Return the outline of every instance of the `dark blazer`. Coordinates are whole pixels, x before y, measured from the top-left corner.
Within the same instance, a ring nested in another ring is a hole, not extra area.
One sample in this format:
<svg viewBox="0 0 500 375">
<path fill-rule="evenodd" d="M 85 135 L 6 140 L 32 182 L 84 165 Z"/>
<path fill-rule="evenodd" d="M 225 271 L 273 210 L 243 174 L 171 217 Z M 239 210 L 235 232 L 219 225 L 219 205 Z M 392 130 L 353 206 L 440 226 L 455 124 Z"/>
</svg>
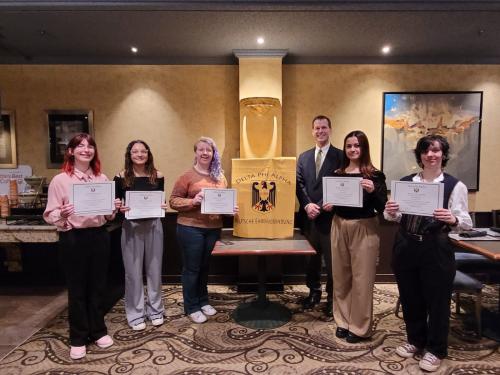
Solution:
<svg viewBox="0 0 500 375">
<path fill-rule="evenodd" d="M 306 214 L 304 208 L 308 203 L 314 203 L 322 206 L 323 201 L 322 190 L 322 177 L 327 176 L 332 176 L 334 171 L 341 167 L 343 156 L 343 151 L 331 145 L 330 146 L 317 178 L 315 171 L 315 148 L 310 149 L 300 154 L 297 164 L 296 179 L 296 194 L 300 205 L 299 216 L 302 220 L 302 224 L 306 223 L 308 219 Z M 322 211 L 315 221 L 319 230 L 326 233 L 330 232 L 331 221 L 334 213 Z"/>
</svg>

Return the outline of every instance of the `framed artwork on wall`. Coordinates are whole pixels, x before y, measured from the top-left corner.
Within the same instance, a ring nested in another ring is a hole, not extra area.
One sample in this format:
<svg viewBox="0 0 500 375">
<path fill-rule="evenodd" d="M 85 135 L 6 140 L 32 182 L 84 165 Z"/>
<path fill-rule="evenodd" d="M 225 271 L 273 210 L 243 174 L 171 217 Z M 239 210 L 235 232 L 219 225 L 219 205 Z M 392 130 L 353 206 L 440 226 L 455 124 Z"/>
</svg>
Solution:
<svg viewBox="0 0 500 375">
<path fill-rule="evenodd" d="M 67 146 L 72 137 L 79 133 L 88 133 L 93 135 L 93 112 L 90 110 L 47 110 L 48 136 L 48 149 L 47 168 L 60 168 L 64 160 L 64 154 Z"/>
<path fill-rule="evenodd" d="M 421 168 L 416 164 L 414 152 L 417 141 L 423 136 L 431 134 L 438 134 L 446 137 L 450 145 L 450 158 L 444 171 L 460 179 L 470 191 L 479 191 L 480 144 L 483 91 L 458 91 L 456 92 L 383 92 L 382 153 L 382 169 L 386 176 L 389 187 L 392 180 L 397 180 L 406 175 L 419 172 Z"/>
<path fill-rule="evenodd" d="M 0 132 L 0 168 L 17 168 L 16 138 L 16 134 L 15 117 L 14 111 L 3 110 L 1 111 Z"/>
</svg>

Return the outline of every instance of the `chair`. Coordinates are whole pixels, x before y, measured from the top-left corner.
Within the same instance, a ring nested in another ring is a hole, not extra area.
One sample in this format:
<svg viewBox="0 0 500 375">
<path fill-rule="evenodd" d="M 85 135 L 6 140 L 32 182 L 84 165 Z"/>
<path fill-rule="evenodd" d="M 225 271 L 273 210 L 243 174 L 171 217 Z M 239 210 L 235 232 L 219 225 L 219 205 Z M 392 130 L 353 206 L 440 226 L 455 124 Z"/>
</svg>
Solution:
<svg viewBox="0 0 500 375">
<path fill-rule="evenodd" d="M 481 335 L 482 330 L 481 313 L 482 294 L 482 290 L 484 286 L 481 282 L 470 276 L 458 270 L 457 269 L 453 284 L 453 291 L 455 295 L 456 314 L 460 314 L 460 294 L 463 293 L 471 294 L 475 296 L 475 314 L 477 330 L 477 334 Z M 399 312 L 401 303 L 399 297 L 396 304 L 395 312 L 395 316 L 399 317 Z"/>
<path fill-rule="evenodd" d="M 499 227 L 500 225 L 500 209 L 495 209 L 493 210 L 492 211 L 492 226 L 495 227 Z"/>
</svg>

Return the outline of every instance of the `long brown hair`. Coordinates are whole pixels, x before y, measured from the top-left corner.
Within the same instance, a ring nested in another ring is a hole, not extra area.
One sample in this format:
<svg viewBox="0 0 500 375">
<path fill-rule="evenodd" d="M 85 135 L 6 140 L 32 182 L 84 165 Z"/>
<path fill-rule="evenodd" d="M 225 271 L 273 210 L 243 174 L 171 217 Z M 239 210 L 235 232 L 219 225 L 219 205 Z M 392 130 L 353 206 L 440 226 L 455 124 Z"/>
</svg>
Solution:
<svg viewBox="0 0 500 375">
<path fill-rule="evenodd" d="M 62 166 L 62 170 L 68 174 L 72 174 L 74 172 L 74 168 L 75 160 L 74 155 L 70 151 L 71 149 L 74 153 L 74 149 L 84 140 L 87 140 L 88 144 L 94 147 L 94 156 L 89 165 L 93 171 L 94 175 L 98 176 L 101 171 L 101 163 L 98 154 L 97 146 L 95 141 L 92 136 L 86 133 L 79 133 L 72 138 L 69 142 L 65 151 L 64 157 L 64 161 Z"/>
<path fill-rule="evenodd" d="M 357 138 L 360 148 L 361 152 L 359 161 L 361 162 L 359 166 L 361 174 L 366 178 L 372 177 L 376 169 L 373 165 L 371 161 L 369 143 L 368 139 L 365 133 L 359 130 L 355 130 L 347 134 L 344 139 L 343 154 L 343 161 L 340 170 L 341 173 L 344 173 L 350 162 L 346 152 L 346 142 L 348 138 L 355 137 Z"/>
<path fill-rule="evenodd" d="M 131 158 L 131 150 L 134 145 L 138 143 L 142 144 L 148 152 L 148 158 L 145 164 L 145 169 L 148 176 L 150 184 L 153 185 L 156 183 L 157 177 L 157 170 L 154 165 L 153 155 L 148 144 L 141 140 L 132 140 L 128 145 L 126 149 L 125 157 L 124 174 L 124 183 L 126 187 L 131 187 L 134 181 L 135 177 L 133 166 L 133 162 Z"/>
</svg>

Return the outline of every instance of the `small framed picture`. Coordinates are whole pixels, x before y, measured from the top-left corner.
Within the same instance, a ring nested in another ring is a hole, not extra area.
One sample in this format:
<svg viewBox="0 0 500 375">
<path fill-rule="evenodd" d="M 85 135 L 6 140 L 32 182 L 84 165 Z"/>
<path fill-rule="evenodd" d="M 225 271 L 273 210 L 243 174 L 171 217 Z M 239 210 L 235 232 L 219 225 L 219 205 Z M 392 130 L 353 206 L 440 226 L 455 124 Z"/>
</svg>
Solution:
<svg viewBox="0 0 500 375">
<path fill-rule="evenodd" d="M 93 112 L 90 110 L 47 110 L 48 136 L 48 149 L 47 168 L 60 168 L 64 160 L 65 151 L 70 140 L 76 135 L 80 133 L 87 133 L 93 135 Z"/>
<path fill-rule="evenodd" d="M 0 132 L 0 168 L 17 168 L 16 140 L 16 136 L 15 117 L 14 111 L 3 110 L 1 111 Z"/>
</svg>

